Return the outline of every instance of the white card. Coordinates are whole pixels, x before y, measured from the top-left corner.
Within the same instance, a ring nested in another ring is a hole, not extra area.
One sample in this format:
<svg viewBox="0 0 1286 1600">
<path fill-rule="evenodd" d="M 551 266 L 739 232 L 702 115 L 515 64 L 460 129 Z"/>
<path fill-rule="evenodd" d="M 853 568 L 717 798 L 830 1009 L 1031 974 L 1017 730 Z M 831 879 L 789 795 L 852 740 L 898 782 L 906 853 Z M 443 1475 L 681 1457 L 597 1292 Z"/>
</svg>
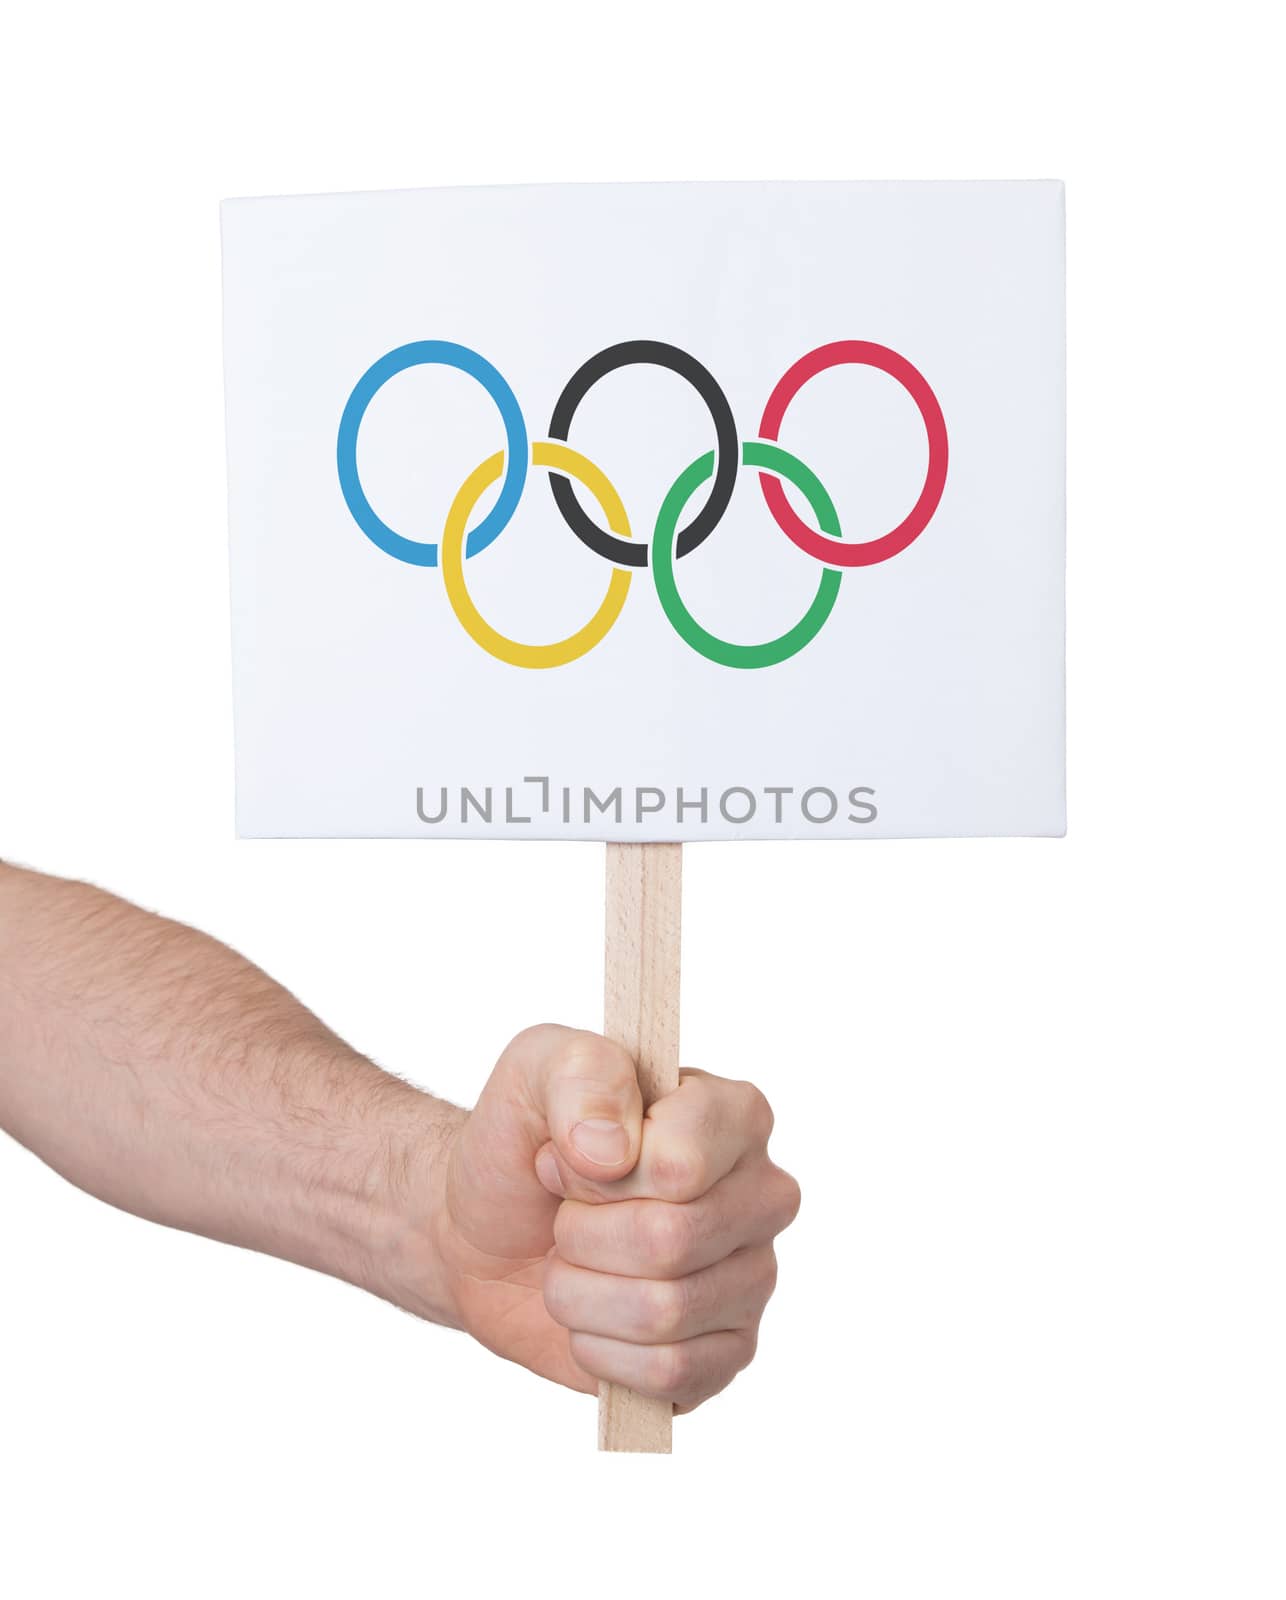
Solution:
<svg viewBox="0 0 1286 1600">
<path fill-rule="evenodd" d="M 223 214 L 238 825 L 242 835 L 674 839 L 1054 835 L 1064 832 L 1064 299 L 1062 186 L 1053 182 L 621 185 L 431 190 L 227 202 Z"/>
</svg>

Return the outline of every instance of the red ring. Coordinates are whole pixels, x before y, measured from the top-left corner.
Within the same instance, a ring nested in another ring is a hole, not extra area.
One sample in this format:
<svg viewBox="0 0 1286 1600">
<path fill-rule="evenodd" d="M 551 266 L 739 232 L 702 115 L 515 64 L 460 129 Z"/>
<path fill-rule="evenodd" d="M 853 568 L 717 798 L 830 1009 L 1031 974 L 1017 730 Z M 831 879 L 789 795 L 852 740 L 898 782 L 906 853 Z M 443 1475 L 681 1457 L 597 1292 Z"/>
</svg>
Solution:
<svg viewBox="0 0 1286 1600">
<path fill-rule="evenodd" d="M 925 378 L 909 361 L 891 349 L 871 342 L 848 340 L 822 345 L 802 357 L 779 379 L 766 404 L 759 432 L 762 439 L 776 442 L 785 411 L 803 384 L 820 372 L 840 364 L 870 365 L 887 373 L 905 387 L 920 409 L 928 437 L 929 461 L 923 490 L 907 518 L 889 533 L 877 539 L 859 543 L 840 543 L 808 527 L 791 508 L 780 478 L 761 472 L 760 486 L 775 522 L 799 548 L 829 566 L 846 568 L 877 564 L 905 550 L 921 533 L 936 511 L 945 485 L 948 457 L 946 424 L 937 398 Z"/>
</svg>

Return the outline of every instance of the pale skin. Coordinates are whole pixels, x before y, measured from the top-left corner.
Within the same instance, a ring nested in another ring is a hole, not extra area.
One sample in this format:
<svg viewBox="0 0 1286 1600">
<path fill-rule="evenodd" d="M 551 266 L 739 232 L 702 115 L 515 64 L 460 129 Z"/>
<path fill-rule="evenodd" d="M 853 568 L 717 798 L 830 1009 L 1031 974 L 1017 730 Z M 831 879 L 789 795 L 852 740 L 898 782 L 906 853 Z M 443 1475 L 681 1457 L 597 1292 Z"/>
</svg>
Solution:
<svg viewBox="0 0 1286 1600">
<path fill-rule="evenodd" d="M 753 1085 L 685 1070 L 678 1089 L 644 1113 L 632 1062 L 622 1049 L 596 1034 L 547 1024 L 524 1030 L 504 1050 L 472 1111 L 464 1111 L 385 1072 L 341 1040 L 269 976 L 217 941 L 91 887 L 0 864 L 0 1126 L 74 1184 L 109 1203 L 154 1221 L 281 1257 L 354 1283 L 429 1321 L 466 1331 L 491 1350 L 569 1388 L 593 1392 L 602 1378 L 691 1409 L 724 1388 L 754 1355 L 760 1319 L 776 1281 L 773 1240 L 798 1211 L 799 1187 L 767 1155 L 773 1116 Z"/>
</svg>

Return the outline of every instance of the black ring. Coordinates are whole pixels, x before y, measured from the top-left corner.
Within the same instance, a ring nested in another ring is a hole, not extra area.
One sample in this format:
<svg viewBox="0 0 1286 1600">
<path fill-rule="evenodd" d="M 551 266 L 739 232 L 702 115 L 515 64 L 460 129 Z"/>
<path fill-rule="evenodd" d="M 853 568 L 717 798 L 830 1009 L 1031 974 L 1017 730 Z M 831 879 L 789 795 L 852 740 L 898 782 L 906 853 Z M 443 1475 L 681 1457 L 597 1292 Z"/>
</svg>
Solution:
<svg viewBox="0 0 1286 1600">
<path fill-rule="evenodd" d="M 654 364 L 672 371 L 689 382 L 705 402 L 714 423 L 717 449 L 715 473 L 706 502 L 677 536 L 675 557 L 680 558 L 697 548 L 718 525 L 729 505 L 738 475 L 740 447 L 731 406 L 711 373 L 686 351 L 659 341 L 631 340 L 606 348 L 587 360 L 568 382 L 555 405 L 548 431 L 550 439 L 567 442 L 576 408 L 594 384 L 615 369 L 632 364 Z M 600 526 L 584 511 L 567 476 L 550 472 L 549 483 L 560 514 L 577 537 L 595 553 L 619 565 L 647 566 L 650 552 L 646 544 L 622 539 Z"/>
</svg>

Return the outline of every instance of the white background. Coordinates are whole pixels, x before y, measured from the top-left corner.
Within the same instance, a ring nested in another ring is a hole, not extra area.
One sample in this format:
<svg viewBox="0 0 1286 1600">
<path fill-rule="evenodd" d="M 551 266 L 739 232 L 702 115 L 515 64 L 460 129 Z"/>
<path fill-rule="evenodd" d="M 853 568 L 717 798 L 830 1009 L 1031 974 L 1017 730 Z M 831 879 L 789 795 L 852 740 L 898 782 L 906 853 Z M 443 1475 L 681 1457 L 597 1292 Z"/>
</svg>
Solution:
<svg viewBox="0 0 1286 1600">
<path fill-rule="evenodd" d="M 3 552 L 0 586 L 0 846 L 10 857 L 93 879 L 218 932 L 265 964 L 377 1059 L 468 1101 L 509 1033 L 545 1015 L 592 1023 L 598 1015 L 601 861 L 592 845 L 251 844 L 233 841 L 217 203 L 226 194 L 509 180 L 832 176 L 1057 176 L 1068 182 L 1070 325 L 1070 836 L 1064 840 L 694 848 L 687 868 L 685 1057 L 762 1082 L 779 1111 L 778 1154 L 805 1192 L 755 1368 L 678 1430 L 672 1460 L 596 1457 L 592 1406 L 338 1284 L 134 1221 L 83 1198 L 10 1143 L 0 1146 L 0 1588 L 14 1597 L 407 1594 L 850 1594 L 878 1597 L 1279 1597 L 1283 1591 L 1283 1112 L 1280 982 L 1281 317 L 1275 61 L 1248 5 L 707 6 L 286 6 L 26 7 L 7 31 L 4 69 Z"/>
</svg>

